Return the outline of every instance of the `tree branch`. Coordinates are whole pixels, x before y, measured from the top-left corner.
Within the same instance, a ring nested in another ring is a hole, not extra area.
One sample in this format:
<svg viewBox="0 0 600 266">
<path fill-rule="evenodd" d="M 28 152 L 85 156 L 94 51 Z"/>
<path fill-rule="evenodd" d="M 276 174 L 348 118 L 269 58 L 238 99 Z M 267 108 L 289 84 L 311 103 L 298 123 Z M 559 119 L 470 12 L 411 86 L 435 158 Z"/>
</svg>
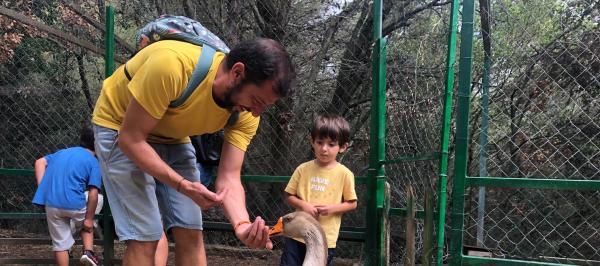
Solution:
<svg viewBox="0 0 600 266">
<path fill-rule="evenodd" d="M 4 15 L 10 18 L 48 33 L 59 38 L 63 40 L 79 46 L 88 50 L 96 54 L 103 56 L 105 55 L 105 50 L 96 46 L 89 42 L 82 40 L 79 38 L 70 34 L 57 30 L 40 22 L 36 21 L 17 12 L 13 10 L 0 6 L 0 14 Z M 119 56 L 115 56 L 115 61 L 122 63 L 126 62 L 127 60 Z"/>
<path fill-rule="evenodd" d="M 67 7 L 73 11 L 91 25 L 102 32 L 104 35 L 106 32 L 105 26 L 86 14 L 80 9 L 74 6 L 70 3 L 64 3 Z M 133 54 L 135 51 L 134 47 L 130 45 L 124 40 L 116 35 L 115 36 L 115 40 L 117 43 L 125 48 L 129 54 Z"/>
<path fill-rule="evenodd" d="M 412 18 L 419 13 L 427 9 L 431 8 L 435 6 L 441 6 L 452 3 L 451 1 L 439 2 L 441 0 L 435 0 L 427 4 L 420 6 L 409 12 L 404 14 L 383 28 L 382 33 L 383 37 L 384 36 L 388 35 L 395 30 L 401 27 L 409 25 L 408 22 Z"/>
</svg>

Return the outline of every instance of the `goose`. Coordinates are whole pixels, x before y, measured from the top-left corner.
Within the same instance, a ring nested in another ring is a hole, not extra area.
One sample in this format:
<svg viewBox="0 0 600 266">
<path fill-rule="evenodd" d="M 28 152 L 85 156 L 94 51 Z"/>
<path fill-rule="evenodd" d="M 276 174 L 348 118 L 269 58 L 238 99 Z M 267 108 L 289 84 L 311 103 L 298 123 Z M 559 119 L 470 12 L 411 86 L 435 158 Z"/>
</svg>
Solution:
<svg viewBox="0 0 600 266">
<path fill-rule="evenodd" d="M 269 230 L 269 236 L 275 236 L 280 235 L 292 238 L 303 238 L 306 245 L 306 254 L 302 266 L 324 266 L 327 264 L 328 248 L 325 234 L 318 221 L 309 214 L 302 211 L 296 211 L 279 218 L 278 223 Z"/>
</svg>

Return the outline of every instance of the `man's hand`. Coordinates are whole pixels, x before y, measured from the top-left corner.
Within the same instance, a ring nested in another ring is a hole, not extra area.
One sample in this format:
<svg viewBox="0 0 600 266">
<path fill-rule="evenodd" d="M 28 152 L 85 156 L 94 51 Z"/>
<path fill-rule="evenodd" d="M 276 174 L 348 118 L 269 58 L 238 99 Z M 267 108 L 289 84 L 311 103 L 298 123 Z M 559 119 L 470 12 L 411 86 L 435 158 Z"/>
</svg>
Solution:
<svg viewBox="0 0 600 266">
<path fill-rule="evenodd" d="M 302 211 L 309 213 L 314 218 L 318 220 L 318 218 L 320 214 L 317 207 L 309 203 L 305 202 L 306 203 L 302 205 Z"/>
<path fill-rule="evenodd" d="M 216 205 L 220 205 L 228 191 L 227 187 L 217 193 L 215 193 L 209 190 L 203 185 L 199 182 L 192 182 L 185 180 L 183 180 L 179 191 L 190 198 L 204 210 L 208 209 Z"/>
<path fill-rule="evenodd" d="M 84 219 L 82 227 L 82 231 L 89 233 L 92 233 L 94 228 L 93 219 L 86 219 L 88 218 Z"/>
<path fill-rule="evenodd" d="M 315 205 L 316 210 L 317 210 L 319 215 L 321 215 L 325 216 L 334 214 L 334 205 Z"/>
<path fill-rule="evenodd" d="M 261 217 L 257 217 L 253 223 L 249 224 L 242 224 L 238 226 L 235 232 L 237 238 L 250 248 L 266 248 L 270 250 L 274 247 L 268 235 L 268 226 L 266 226 L 264 221 Z"/>
</svg>

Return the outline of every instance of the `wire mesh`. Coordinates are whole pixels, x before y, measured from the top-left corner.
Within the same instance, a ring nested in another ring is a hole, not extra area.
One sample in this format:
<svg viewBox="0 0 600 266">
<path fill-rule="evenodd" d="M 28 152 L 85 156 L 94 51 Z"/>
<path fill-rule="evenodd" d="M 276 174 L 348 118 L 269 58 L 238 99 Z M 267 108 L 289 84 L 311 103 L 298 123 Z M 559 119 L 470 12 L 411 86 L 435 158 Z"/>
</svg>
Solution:
<svg viewBox="0 0 600 266">
<path fill-rule="evenodd" d="M 473 87 L 469 176 L 478 176 L 583 180 L 600 180 L 600 123 L 598 119 L 600 94 L 600 57 L 598 22 L 600 14 L 597 1 L 541 1 L 527 2 L 489 1 L 491 8 L 489 13 L 476 14 L 476 27 L 474 53 Z M 469 190 L 468 215 L 465 224 L 465 245 L 478 245 L 494 251 L 495 256 L 566 263 L 585 264 L 599 264 L 598 221 L 600 214 L 596 207 L 600 191 L 568 191 L 509 189 L 485 189 L 479 197 L 476 188 Z M 481 104 L 485 90 L 482 82 L 485 55 L 490 58 L 489 106 Z M 489 17 L 490 31 L 481 28 L 482 18 Z M 489 126 L 482 126 L 482 119 L 489 115 Z M 483 230 L 479 229 L 479 238 L 476 223 L 483 220 Z M 484 45 L 489 31 L 490 48 Z M 479 141 L 482 135 L 487 136 L 488 143 Z"/>
<path fill-rule="evenodd" d="M 349 120 L 353 131 L 351 148 L 338 159 L 358 175 L 366 166 L 368 147 L 368 110 L 361 102 L 369 100 L 370 88 L 370 68 L 371 10 L 369 1 L 226 1 L 87 1 L 5 1 L 1 3 L 0 26 L 1 49 L 0 58 L 0 120 L 5 121 L 0 129 L 0 168 L 32 168 L 34 160 L 59 149 L 78 145 L 78 132 L 81 122 L 89 119 L 104 76 L 103 60 L 92 48 L 103 49 L 104 4 L 114 4 L 116 12 L 116 52 L 117 66 L 131 56 L 135 32 L 144 24 L 164 13 L 187 15 L 197 19 L 232 46 L 245 39 L 257 36 L 273 38 L 284 44 L 296 63 L 298 75 L 297 91 L 294 97 L 282 100 L 264 114 L 258 133 L 248 151 L 243 168 L 243 174 L 256 175 L 290 175 L 299 164 L 312 158 L 308 136 L 308 128 L 315 114 L 328 111 L 341 114 Z M 284 184 L 245 183 L 247 203 L 251 217 L 261 216 L 272 224 L 276 218 L 292 210 L 282 200 Z M 216 256 L 258 260 L 260 264 L 273 264 L 281 246 L 277 239 L 275 252 L 265 257 L 264 252 L 244 248 L 232 233 L 214 232 L 206 230 L 207 254 Z M 0 212 L 37 212 L 30 203 L 35 188 L 33 177 L 4 177 L 0 178 L 0 187 L 3 191 Z M 345 216 L 342 227 L 364 227 L 364 186 L 357 186 L 360 204 L 358 210 Z M 362 252 L 362 243 L 342 242 L 337 253 L 339 258 L 357 261 Z M 220 209 L 210 209 L 203 214 L 206 222 L 228 222 Z M 93 48 L 80 46 L 77 40 L 92 44 Z M 6 9 L 27 18 L 6 15 Z M 49 34 L 44 25 L 63 34 Z M 44 232 L 44 222 L 38 224 L 40 232 Z"/>
<path fill-rule="evenodd" d="M 450 16 L 450 5 L 446 3 L 431 7 L 435 1 L 400 1 L 399 5 L 388 14 L 400 23 L 408 25 L 391 32 L 388 37 L 387 62 L 386 161 L 401 158 L 414 158 L 439 153 L 445 87 L 447 42 Z M 424 161 L 406 162 L 386 165 L 386 177 L 391 186 L 391 203 L 393 208 L 406 208 L 406 186 L 411 184 L 416 194 L 416 208 L 423 211 L 426 191 L 434 194 L 434 202 L 438 202 L 439 161 L 435 159 L 428 159 Z M 405 241 L 405 223 L 403 218 L 391 228 L 392 250 L 390 261 L 394 263 L 403 263 L 406 252 Z M 423 250 L 423 220 L 416 220 L 416 264 L 420 263 Z"/>
</svg>

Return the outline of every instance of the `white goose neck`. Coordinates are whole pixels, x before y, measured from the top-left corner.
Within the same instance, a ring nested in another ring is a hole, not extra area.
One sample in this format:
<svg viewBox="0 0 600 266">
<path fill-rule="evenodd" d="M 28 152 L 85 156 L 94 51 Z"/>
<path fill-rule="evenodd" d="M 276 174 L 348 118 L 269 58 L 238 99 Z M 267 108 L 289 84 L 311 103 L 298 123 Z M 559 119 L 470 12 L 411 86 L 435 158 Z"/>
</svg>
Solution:
<svg viewBox="0 0 600 266">
<path fill-rule="evenodd" d="M 306 254 L 304 259 L 303 266 L 325 266 L 327 261 L 328 250 L 325 236 L 323 232 L 320 228 L 313 224 L 307 224 L 303 238 L 305 242 L 306 246 Z"/>
</svg>

